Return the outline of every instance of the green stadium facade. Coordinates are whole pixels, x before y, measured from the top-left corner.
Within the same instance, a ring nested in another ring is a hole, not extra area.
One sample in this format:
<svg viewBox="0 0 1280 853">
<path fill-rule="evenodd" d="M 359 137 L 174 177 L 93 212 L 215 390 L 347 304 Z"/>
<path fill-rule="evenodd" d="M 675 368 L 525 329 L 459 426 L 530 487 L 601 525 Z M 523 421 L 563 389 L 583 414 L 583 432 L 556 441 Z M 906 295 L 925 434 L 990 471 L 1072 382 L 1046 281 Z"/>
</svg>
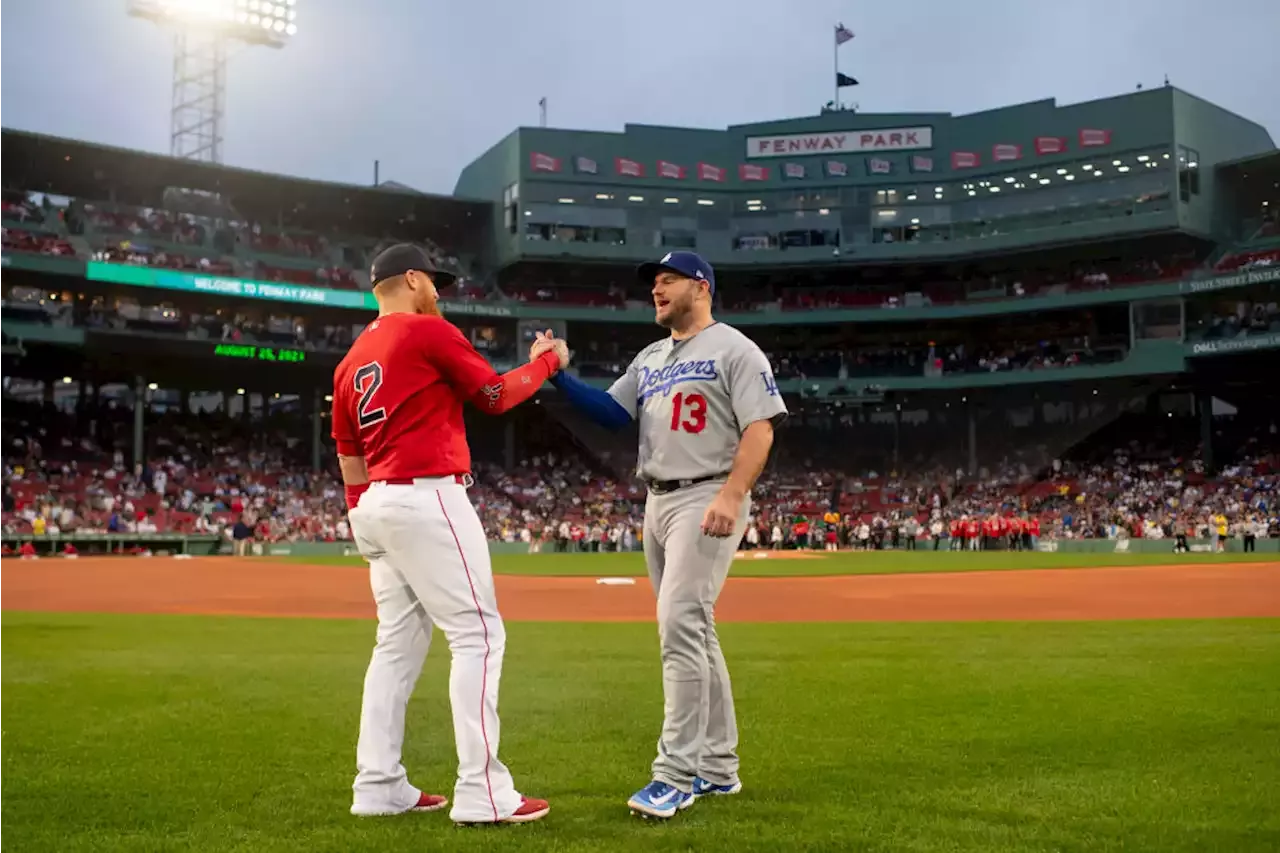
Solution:
<svg viewBox="0 0 1280 853">
<path fill-rule="evenodd" d="M 492 226 L 498 263 L 571 255 L 576 260 L 643 260 L 661 246 L 694 248 L 715 265 L 828 265 L 838 262 L 911 262 L 1176 230 L 1218 241 L 1242 237 L 1220 207 L 1232 199 L 1219 188 L 1219 165 L 1275 151 L 1274 141 L 1263 127 L 1178 89 L 1168 87 L 1064 107 L 1047 100 L 961 116 L 942 113 L 865 114 L 838 110 L 813 117 L 730 127 L 725 131 L 630 125 L 621 133 L 520 128 L 462 170 L 455 193 L 495 201 Z M 548 237 L 565 226 L 584 231 L 570 246 Z"/>
<path fill-rule="evenodd" d="M 71 226 L 63 214 L 15 219 L 6 204 L 4 375 L 43 384 L 50 401 L 65 376 L 90 389 L 121 384 L 140 401 L 151 384 L 183 394 L 202 391 L 293 398 L 314 423 L 315 465 L 321 464 L 326 394 L 342 348 L 213 339 L 156 323 L 87 324 L 76 304 L 141 304 L 179 315 L 256 312 L 318 325 L 360 325 L 375 306 L 363 290 L 370 253 L 388 239 L 429 240 L 462 257 L 480 287 L 444 310 L 504 368 L 539 329 L 552 327 L 571 341 L 585 378 L 605 386 L 631 353 L 658 334 L 632 268 L 673 248 L 693 248 L 717 266 L 720 319 L 743 328 L 771 352 L 849 352 L 826 369 L 786 371 L 778 383 L 796 404 L 795 430 L 815 430 L 801 449 L 827 457 L 853 451 L 833 434 L 860 425 L 860 462 L 886 467 L 933 448 L 945 433 L 961 468 L 976 469 L 982 446 L 1031 427 L 1058 452 L 1130 411 L 1198 413 L 1207 437 L 1215 398 L 1255 410 L 1273 407 L 1280 326 L 1264 323 L 1237 335 L 1206 335 L 1228 304 L 1275 304 L 1280 267 L 1230 261 L 1280 248 L 1273 215 L 1280 204 L 1280 155 L 1264 127 L 1180 90 L 1166 87 L 1071 106 L 1046 100 L 962 116 L 940 113 L 869 114 L 847 111 L 712 130 L 629 125 L 620 133 L 520 127 L 464 168 L 452 196 L 427 195 L 396 184 L 364 187 L 301 180 L 6 130 L 2 154 L 6 200 L 21 193 L 90 202 L 95 210 L 208 208 L 220 224 L 228 214 L 281 234 L 326 234 L 323 265 L 350 269 L 344 288 L 264 279 L 255 271 L 315 268 L 317 259 L 203 232 L 198 253 L 218 256 L 217 272 L 132 264 L 104 252 L 131 239 L 105 225 Z M 1041 370 L 948 370 L 943 354 L 997 339 L 1002 345 L 1023 338 L 1082 337 L 1091 357 Z M 1094 278 L 1086 289 L 1063 285 L 1023 290 L 1019 270 L 1134 263 L 1176 257 L 1161 273 Z M 561 406 L 549 390 L 542 403 L 595 450 L 616 450 Z M 794 303 L 776 295 L 796 285 L 872 297 Z M 527 296 L 546 283 L 579 295 L 616 291 L 609 304 Z M 71 302 L 66 319 L 34 316 L 31 293 Z M 915 353 L 882 369 L 865 352 L 893 349 Z M 64 253 L 22 250 L 9 237 L 27 240 L 59 242 Z M 930 298 L 930 282 L 960 282 L 947 299 Z M 148 238 L 150 251 L 192 249 Z M 909 442 L 903 424 L 932 424 Z M 501 440 L 511 458 L 511 431 Z"/>
</svg>

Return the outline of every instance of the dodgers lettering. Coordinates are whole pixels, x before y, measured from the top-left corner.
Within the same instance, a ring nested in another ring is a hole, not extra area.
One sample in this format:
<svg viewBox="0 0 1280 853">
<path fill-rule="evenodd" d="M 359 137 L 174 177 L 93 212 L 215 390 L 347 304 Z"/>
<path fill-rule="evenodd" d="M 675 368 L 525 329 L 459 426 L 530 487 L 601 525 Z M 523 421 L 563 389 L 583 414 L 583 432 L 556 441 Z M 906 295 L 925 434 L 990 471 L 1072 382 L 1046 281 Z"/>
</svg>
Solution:
<svg viewBox="0 0 1280 853">
<path fill-rule="evenodd" d="M 673 387 L 679 383 L 689 381 L 703 381 L 714 380 L 719 377 L 715 359 L 677 362 L 657 369 L 643 367 L 639 368 L 638 399 L 642 401 L 656 395 L 669 396 Z"/>
</svg>

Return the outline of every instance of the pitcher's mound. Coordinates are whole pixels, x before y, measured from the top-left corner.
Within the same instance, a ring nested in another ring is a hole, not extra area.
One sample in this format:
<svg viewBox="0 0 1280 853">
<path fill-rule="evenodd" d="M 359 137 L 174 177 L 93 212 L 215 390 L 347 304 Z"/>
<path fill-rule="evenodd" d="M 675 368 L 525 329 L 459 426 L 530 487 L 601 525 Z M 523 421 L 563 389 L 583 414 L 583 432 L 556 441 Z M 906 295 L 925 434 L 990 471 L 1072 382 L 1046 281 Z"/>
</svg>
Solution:
<svg viewBox="0 0 1280 853">
<path fill-rule="evenodd" d="M 755 550 L 757 551 L 740 551 L 735 553 L 735 559 L 744 560 L 760 560 L 764 559 L 777 560 L 809 560 L 822 558 L 824 552 Z"/>
</svg>

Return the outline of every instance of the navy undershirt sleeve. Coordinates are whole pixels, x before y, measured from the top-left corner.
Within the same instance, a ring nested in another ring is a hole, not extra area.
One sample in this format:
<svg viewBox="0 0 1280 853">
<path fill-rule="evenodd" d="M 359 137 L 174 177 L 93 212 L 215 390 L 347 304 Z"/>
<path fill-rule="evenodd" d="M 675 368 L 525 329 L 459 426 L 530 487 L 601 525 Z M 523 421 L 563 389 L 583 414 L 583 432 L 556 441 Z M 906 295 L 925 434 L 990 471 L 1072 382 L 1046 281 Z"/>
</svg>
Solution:
<svg viewBox="0 0 1280 853">
<path fill-rule="evenodd" d="M 591 386 L 575 376 L 561 370 L 549 381 L 558 389 L 563 392 L 572 405 L 599 425 L 611 430 L 617 430 L 628 424 L 632 419 L 630 413 L 607 392 Z"/>
</svg>

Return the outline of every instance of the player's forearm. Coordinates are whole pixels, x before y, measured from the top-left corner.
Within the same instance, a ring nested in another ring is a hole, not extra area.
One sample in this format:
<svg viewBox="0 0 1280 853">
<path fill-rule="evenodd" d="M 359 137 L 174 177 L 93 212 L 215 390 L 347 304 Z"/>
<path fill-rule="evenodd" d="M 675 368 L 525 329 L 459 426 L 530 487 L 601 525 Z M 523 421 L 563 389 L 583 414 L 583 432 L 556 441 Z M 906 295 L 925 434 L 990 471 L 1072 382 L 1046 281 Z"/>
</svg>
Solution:
<svg viewBox="0 0 1280 853">
<path fill-rule="evenodd" d="M 617 430 L 629 423 L 632 419 L 630 413 L 607 392 L 589 385 L 571 374 L 560 372 L 553 378 L 552 384 L 565 395 L 571 404 L 597 424 L 611 430 Z"/>
<path fill-rule="evenodd" d="M 367 466 L 364 456 L 344 455 L 340 453 L 338 457 L 340 470 L 344 485 L 345 496 L 348 509 L 354 508 L 358 503 L 361 496 L 368 488 L 369 482 Z"/>
<path fill-rule="evenodd" d="M 369 479 L 366 462 L 364 456 L 346 455 L 340 453 L 338 457 L 339 465 L 344 484 L 348 486 L 354 486 L 367 484 Z"/>
<path fill-rule="evenodd" d="M 559 356 L 553 351 L 548 351 L 529 363 L 496 377 L 495 381 L 483 386 L 473 400 L 477 407 L 489 414 L 496 415 L 506 412 L 535 395 L 545 381 L 555 374 L 560 368 Z"/>
<path fill-rule="evenodd" d="M 750 492 L 766 464 L 773 440 L 773 425 L 768 419 L 751 423 L 743 433 L 734 460 L 729 477 L 724 488 L 730 495 L 738 499 L 744 499 Z"/>
</svg>

